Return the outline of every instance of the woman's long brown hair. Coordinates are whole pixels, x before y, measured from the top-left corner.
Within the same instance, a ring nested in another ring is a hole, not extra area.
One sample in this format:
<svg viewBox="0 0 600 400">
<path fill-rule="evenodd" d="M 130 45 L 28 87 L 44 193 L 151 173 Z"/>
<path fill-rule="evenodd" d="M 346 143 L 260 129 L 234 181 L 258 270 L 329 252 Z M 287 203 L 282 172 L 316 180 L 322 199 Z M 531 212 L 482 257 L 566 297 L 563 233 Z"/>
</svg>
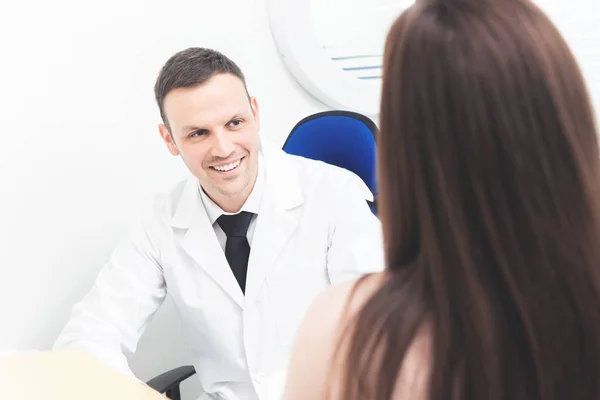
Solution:
<svg viewBox="0 0 600 400">
<path fill-rule="evenodd" d="M 594 114 L 582 75 L 567 44 L 543 12 L 528 0 L 419 0 L 394 23 L 386 41 L 378 146 L 379 201 L 389 279 L 371 296 L 354 320 L 344 340 L 340 398 L 346 400 L 389 400 L 394 390 L 402 363 L 418 331 L 425 325 L 431 342 L 427 399 L 519 400 L 600 399 L 600 167 Z"/>
</svg>

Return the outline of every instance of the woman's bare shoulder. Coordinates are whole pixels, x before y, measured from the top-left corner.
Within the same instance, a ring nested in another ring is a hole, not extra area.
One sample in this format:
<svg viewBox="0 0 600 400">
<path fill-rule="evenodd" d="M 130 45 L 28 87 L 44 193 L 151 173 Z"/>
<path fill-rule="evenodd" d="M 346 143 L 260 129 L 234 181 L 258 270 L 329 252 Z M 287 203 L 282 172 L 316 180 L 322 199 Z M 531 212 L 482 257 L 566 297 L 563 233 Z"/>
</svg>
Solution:
<svg viewBox="0 0 600 400">
<path fill-rule="evenodd" d="M 359 281 L 352 281 L 334 285 L 330 287 L 317 296 L 305 314 L 297 333 L 289 369 L 285 398 L 287 400 L 311 398 L 317 400 L 325 397 L 329 367 L 340 337 L 340 328 L 344 326 L 346 321 L 355 314 L 370 296 L 380 286 L 384 279 L 384 273 L 377 273 L 365 277 Z"/>
<path fill-rule="evenodd" d="M 307 319 L 314 319 L 314 322 L 322 322 L 329 321 L 326 325 L 318 324 L 323 328 L 327 329 L 327 333 L 334 336 L 344 322 L 355 315 L 360 309 L 385 281 L 386 277 L 386 273 L 376 273 L 366 276 L 359 280 L 347 282 L 332 286 L 320 294 L 315 300 L 307 313 Z"/>
<path fill-rule="evenodd" d="M 340 341 L 342 330 L 374 293 L 385 283 L 387 276 L 386 272 L 370 275 L 358 281 L 349 282 L 332 286 L 323 292 L 316 298 L 307 312 L 298 331 L 291 359 L 284 400 L 291 400 L 311 398 L 315 400 L 324 399 L 330 385 L 338 386 L 329 380 L 333 357 Z M 423 328 L 411 346 L 402 364 L 402 369 L 398 378 L 398 384 L 394 394 L 394 399 L 423 399 L 429 362 L 429 339 Z"/>
</svg>

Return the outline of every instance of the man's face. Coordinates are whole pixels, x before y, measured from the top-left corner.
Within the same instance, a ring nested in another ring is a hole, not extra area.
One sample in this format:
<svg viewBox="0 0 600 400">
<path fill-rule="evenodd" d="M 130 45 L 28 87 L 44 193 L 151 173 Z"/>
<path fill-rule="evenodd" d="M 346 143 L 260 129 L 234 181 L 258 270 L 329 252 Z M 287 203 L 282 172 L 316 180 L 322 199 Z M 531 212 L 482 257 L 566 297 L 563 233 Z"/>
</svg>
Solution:
<svg viewBox="0 0 600 400">
<path fill-rule="evenodd" d="M 163 104 L 165 116 L 171 129 L 170 133 L 165 125 L 160 125 L 160 133 L 172 155 L 180 155 L 190 172 L 196 176 L 205 192 L 218 204 L 223 208 L 225 203 L 243 204 L 253 188 L 257 173 L 259 144 L 259 130 L 258 105 L 255 97 L 249 101 L 243 82 L 232 74 L 217 74 L 200 86 L 189 88 L 178 88 L 168 93 Z"/>
</svg>

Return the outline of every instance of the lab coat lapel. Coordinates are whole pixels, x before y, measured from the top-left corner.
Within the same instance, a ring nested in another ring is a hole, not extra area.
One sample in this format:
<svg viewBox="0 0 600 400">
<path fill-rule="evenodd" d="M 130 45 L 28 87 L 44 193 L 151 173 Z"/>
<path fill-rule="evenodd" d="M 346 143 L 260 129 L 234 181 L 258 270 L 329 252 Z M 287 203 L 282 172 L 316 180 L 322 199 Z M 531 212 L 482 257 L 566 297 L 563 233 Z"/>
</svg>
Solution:
<svg viewBox="0 0 600 400">
<path fill-rule="evenodd" d="M 179 245 L 191 256 L 198 265 L 204 269 L 239 306 L 243 308 L 244 296 L 229 266 L 223 251 L 219 244 L 213 228 L 210 222 L 199 194 L 196 179 L 190 179 L 186 184 L 172 221 L 173 227 L 187 229 Z"/>
<path fill-rule="evenodd" d="M 263 139 L 261 143 L 265 165 L 265 189 L 262 197 L 250 253 L 245 294 L 246 302 L 250 303 L 260 290 L 263 282 L 274 266 L 278 256 L 298 225 L 297 213 L 292 212 L 303 203 L 303 197 L 300 188 L 297 164 L 286 154 L 280 149 Z"/>
</svg>

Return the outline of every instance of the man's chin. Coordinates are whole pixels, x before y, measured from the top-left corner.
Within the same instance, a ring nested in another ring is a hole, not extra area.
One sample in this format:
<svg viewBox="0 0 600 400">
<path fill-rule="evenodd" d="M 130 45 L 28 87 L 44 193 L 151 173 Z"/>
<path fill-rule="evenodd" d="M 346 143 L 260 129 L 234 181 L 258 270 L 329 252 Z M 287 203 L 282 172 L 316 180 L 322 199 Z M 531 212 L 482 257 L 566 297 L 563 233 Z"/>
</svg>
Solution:
<svg viewBox="0 0 600 400">
<path fill-rule="evenodd" d="M 232 181 L 230 185 L 224 184 L 226 185 L 220 184 L 222 185 L 216 185 L 216 189 L 224 196 L 231 197 L 235 197 L 240 196 L 244 193 L 247 186 L 248 185 L 241 185 L 236 182 Z"/>
<path fill-rule="evenodd" d="M 247 190 L 251 180 L 247 178 L 247 174 L 241 172 L 238 174 L 226 177 L 222 176 L 217 178 L 218 177 L 211 176 L 209 181 L 213 191 L 218 192 L 221 196 L 225 196 L 230 198 L 244 195 L 244 194 L 248 195 Z"/>
</svg>

